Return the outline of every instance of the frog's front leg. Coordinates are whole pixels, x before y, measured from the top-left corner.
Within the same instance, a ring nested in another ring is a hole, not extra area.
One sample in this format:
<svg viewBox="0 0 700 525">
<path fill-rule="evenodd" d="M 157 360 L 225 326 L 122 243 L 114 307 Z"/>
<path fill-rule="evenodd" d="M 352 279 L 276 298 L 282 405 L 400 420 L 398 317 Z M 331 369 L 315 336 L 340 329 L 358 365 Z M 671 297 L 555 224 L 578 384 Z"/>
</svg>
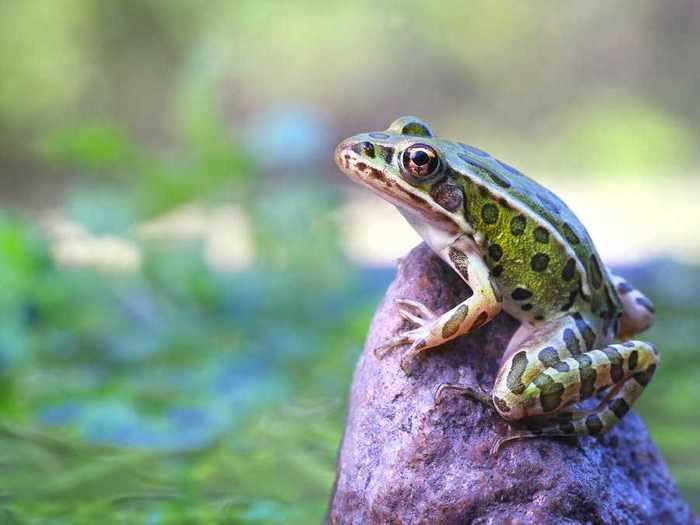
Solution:
<svg viewBox="0 0 700 525">
<path fill-rule="evenodd" d="M 416 356 L 426 349 L 437 346 L 457 337 L 468 333 L 494 318 L 501 309 L 500 296 L 490 277 L 489 271 L 472 239 L 462 236 L 440 251 L 439 255 L 459 274 L 470 287 L 473 293 L 470 297 L 442 315 L 435 315 L 425 306 L 415 301 L 403 300 L 396 301 L 402 306 L 399 313 L 417 327 L 401 334 L 374 351 L 379 353 L 402 344 L 411 343 L 410 348 L 401 360 L 401 366 L 404 371 L 409 372 L 409 365 Z"/>
</svg>

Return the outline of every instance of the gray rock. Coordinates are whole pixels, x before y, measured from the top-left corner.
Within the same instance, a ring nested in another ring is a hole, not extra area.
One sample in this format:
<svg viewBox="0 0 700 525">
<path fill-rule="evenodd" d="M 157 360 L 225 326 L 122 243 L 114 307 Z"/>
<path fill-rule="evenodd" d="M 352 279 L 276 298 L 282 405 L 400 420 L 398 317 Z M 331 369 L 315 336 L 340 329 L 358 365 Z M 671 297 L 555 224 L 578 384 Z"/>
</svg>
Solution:
<svg viewBox="0 0 700 525">
<path fill-rule="evenodd" d="M 425 353 L 409 378 L 399 369 L 400 348 L 378 361 L 371 351 L 405 327 L 393 302 L 395 298 L 413 298 L 442 313 L 469 293 L 460 279 L 424 245 L 420 245 L 399 263 L 398 272 L 374 318 L 366 345 L 355 372 L 346 429 L 338 460 L 336 483 L 327 519 L 331 524 L 574 524 L 699 524 L 683 499 L 641 420 L 635 413 L 629 413 L 617 427 L 601 438 L 562 439 L 542 438 L 516 441 L 506 445 L 496 457 L 488 455 L 492 443 L 510 428 L 491 408 L 458 395 L 447 396 L 438 406 L 434 402 L 434 392 L 439 383 L 478 381 L 490 389 L 500 356 L 518 322 L 504 314 L 472 334 Z"/>
</svg>

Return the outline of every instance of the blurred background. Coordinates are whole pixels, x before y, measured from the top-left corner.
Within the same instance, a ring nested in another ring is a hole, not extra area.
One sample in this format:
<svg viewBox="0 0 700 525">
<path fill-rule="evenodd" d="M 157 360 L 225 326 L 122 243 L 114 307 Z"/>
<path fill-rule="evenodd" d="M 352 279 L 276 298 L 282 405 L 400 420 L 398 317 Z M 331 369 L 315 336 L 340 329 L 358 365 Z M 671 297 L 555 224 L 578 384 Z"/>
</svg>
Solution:
<svg viewBox="0 0 700 525">
<path fill-rule="evenodd" d="M 373 312 L 394 272 L 395 260 L 419 240 L 392 208 L 344 180 L 331 161 L 334 144 L 353 133 L 383 129 L 399 115 L 414 114 L 429 120 L 439 135 L 479 146 L 550 186 L 586 223 L 605 260 L 647 292 L 657 304 L 659 319 L 647 337 L 662 349 L 662 367 L 638 405 L 686 498 L 700 511 L 700 320 L 700 206 L 700 2 L 599 1 L 553 4 L 544 1 L 386 2 L 131 0 L 5 0 L 0 3 L 0 217 L 0 513 L 3 523 L 294 523 L 318 523 L 323 517 L 332 485 L 352 371 Z"/>
</svg>

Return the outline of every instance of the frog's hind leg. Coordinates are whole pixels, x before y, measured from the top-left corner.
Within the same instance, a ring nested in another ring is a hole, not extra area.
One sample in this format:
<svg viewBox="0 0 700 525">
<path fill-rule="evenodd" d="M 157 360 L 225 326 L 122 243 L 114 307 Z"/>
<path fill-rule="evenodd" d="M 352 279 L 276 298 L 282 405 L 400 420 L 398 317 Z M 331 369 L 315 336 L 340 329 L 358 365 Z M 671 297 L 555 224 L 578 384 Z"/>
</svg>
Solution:
<svg viewBox="0 0 700 525">
<path fill-rule="evenodd" d="M 563 360 L 541 371 L 523 390 L 523 399 L 539 398 L 537 403 L 530 403 L 527 416 L 545 416 L 550 413 L 551 417 L 543 422 L 498 440 L 492 449 L 492 453 L 496 454 L 504 443 L 525 438 L 551 436 L 599 435 L 610 429 L 623 417 L 638 398 L 653 376 L 658 362 L 658 357 L 652 345 L 641 341 L 628 341 L 621 344 L 610 345 L 603 349 L 585 352 Z M 601 390 L 612 386 L 605 399 L 593 411 L 567 412 L 560 411 L 566 404 L 587 398 L 596 390 Z M 576 385 L 577 393 L 567 385 Z"/>
</svg>

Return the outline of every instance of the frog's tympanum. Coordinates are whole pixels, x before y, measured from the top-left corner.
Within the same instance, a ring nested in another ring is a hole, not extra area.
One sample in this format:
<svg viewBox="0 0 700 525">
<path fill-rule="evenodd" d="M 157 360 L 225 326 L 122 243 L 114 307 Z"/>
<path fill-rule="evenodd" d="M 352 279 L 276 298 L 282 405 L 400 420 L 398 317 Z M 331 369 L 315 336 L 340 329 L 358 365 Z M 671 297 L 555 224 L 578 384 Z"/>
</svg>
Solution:
<svg viewBox="0 0 700 525">
<path fill-rule="evenodd" d="M 424 351 L 472 331 L 493 319 L 502 309 L 521 322 L 504 353 L 491 395 L 476 385 L 441 384 L 436 398 L 453 389 L 493 406 L 505 420 L 526 422 L 528 427 L 498 441 L 495 452 L 503 442 L 524 437 L 545 436 L 598 435 L 610 429 L 626 414 L 653 376 L 659 358 L 652 343 L 628 339 L 654 322 L 654 307 L 647 298 L 604 266 L 584 226 L 560 198 L 516 169 L 475 147 L 437 138 L 426 123 L 412 116 L 397 119 L 386 131 L 359 134 L 342 142 L 336 149 L 336 163 L 345 174 L 395 205 L 420 236 L 470 286 L 473 295 L 443 314 L 437 314 L 418 302 L 407 300 L 398 301 L 399 314 L 415 326 L 376 350 L 378 356 L 399 345 L 410 345 L 400 364 L 408 374 L 417 356 Z M 567 408 L 602 391 L 606 391 L 597 407 L 586 411 Z"/>
</svg>

